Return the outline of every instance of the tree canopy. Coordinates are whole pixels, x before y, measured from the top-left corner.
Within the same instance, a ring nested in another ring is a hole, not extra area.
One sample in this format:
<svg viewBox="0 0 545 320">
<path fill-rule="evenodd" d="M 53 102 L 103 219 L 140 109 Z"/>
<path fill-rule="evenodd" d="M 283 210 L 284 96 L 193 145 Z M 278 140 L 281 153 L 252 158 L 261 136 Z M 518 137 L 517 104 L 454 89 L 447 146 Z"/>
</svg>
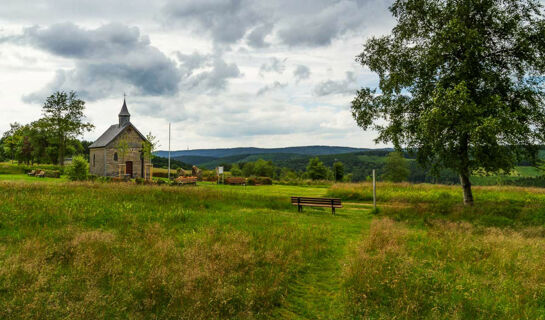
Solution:
<svg viewBox="0 0 545 320">
<path fill-rule="evenodd" d="M 42 120 L 44 125 L 54 138 L 58 149 L 58 161 L 62 166 L 64 163 L 64 158 L 68 141 L 74 139 L 85 131 L 90 131 L 94 126 L 89 123 L 83 122 L 84 115 L 83 112 L 85 108 L 85 102 L 77 97 L 76 93 L 72 91 L 68 93 L 59 90 L 47 98 L 42 110 L 44 116 Z"/>
<path fill-rule="evenodd" d="M 318 157 L 314 157 L 316 158 L 311 158 L 308 163 L 306 172 L 309 178 L 313 180 L 324 180 L 328 178 L 328 169 Z"/>
<path fill-rule="evenodd" d="M 406 181 L 410 173 L 410 169 L 409 169 L 407 161 L 403 156 L 402 152 L 392 152 L 387 156 L 384 170 L 383 179 L 394 182 L 399 182 Z"/>
<path fill-rule="evenodd" d="M 341 162 L 340 161 L 336 161 L 333 165 L 333 172 L 335 181 L 342 181 L 344 177 L 344 164 Z"/>
<path fill-rule="evenodd" d="M 471 170 L 482 168 L 489 172 L 509 171 L 523 155 L 537 152 L 533 146 L 545 140 L 544 80 L 545 66 L 545 24 L 542 5 L 538 0 L 396 0 L 389 9 L 398 22 L 389 35 L 371 38 L 364 45 L 364 50 L 356 60 L 379 75 L 379 88 L 362 88 L 352 103 L 352 113 L 358 125 L 365 129 L 373 128 L 378 132 L 377 142 L 393 143 L 398 149 L 404 148 L 415 153 L 419 163 L 437 171 L 442 168 L 449 168 L 458 172 L 464 191 L 464 203 L 473 204 L 470 179 Z"/>
</svg>

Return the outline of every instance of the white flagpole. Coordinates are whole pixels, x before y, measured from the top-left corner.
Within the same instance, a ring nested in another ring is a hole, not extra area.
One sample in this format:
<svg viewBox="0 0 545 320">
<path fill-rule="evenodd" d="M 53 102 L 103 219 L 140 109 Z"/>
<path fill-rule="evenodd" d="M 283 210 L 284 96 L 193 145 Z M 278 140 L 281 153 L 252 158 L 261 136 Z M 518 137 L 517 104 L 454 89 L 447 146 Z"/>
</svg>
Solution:
<svg viewBox="0 0 545 320">
<path fill-rule="evenodd" d="M 168 178 L 170 181 L 170 167 L 171 149 L 171 125 L 169 121 L 169 142 L 168 147 L 169 145 L 168 154 Z"/>
</svg>

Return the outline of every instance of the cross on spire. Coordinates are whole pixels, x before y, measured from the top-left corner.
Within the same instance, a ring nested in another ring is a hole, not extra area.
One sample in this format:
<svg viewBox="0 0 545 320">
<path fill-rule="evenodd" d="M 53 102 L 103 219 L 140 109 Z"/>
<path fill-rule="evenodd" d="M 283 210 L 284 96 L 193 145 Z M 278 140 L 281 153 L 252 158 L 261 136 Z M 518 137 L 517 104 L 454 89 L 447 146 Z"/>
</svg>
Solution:
<svg viewBox="0 0 545 320">
<path fill-rule="evenodd" d="M 124 99 L 122 107 L 120 112 L 118 116 L 119 116 L 119 126 L 122 127 L 130 122 L 130 114 L 128 111 L 128 109 L 126 103 L 126 98 L 125 100 L 126 95 L 124 92 Z"/>
</svg>

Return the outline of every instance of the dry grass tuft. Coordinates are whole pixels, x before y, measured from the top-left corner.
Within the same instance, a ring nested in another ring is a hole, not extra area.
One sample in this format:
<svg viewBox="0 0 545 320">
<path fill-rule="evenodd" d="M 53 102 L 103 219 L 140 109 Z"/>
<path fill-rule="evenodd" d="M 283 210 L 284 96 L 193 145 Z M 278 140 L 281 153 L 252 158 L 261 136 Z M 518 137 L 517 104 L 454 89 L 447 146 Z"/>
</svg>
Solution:
<svg viewBox="0 0 545 320">
<path fill-rule="evenodd" d="M 544 317 L 545 289 L 545 238 L 528 238 L 522 231 L 494 228 L 477 228 L 468 223 L 436 221 L 426 230 L 411 228 L 387 218 L 373 222 L 369 236 L 363 239 L 354 257 L 345 270 L 345 286 L 350 316 L 356 318 L 460 318 L 489 319 L 540 318 Z"/>
</svg>

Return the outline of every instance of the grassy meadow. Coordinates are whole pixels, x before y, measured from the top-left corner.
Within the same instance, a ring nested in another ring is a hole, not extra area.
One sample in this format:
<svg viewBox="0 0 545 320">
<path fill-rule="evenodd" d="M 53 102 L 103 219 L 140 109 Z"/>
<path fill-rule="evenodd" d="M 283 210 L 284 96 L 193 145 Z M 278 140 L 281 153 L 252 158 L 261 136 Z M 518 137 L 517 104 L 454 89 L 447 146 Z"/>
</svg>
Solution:
<svg viewBox="0 0 545 320">
<path fill-rule="evenodd" d="M 378 213 L 372 213 L 370 184 L 338 184 L 331 186 L 227 186 L 201 182 L 197 187 L 144 186 L 122 183 L 82 183 L 25 178 L 16 174 L 0 174 L 0 319 L 55 319 L 59 318 L 204 319 L 486 319 L 545 318 L 545 190 L 515 187 L 475 187 L 476 206 L 467 209 L 461 205 L 461 188 L 453 186 L 378 183 Z M 300 213 L 288 203 L 291 195 L 341 197 L 345 206 L 334 217 L 328 209 L 306 208 Z"/>
</svg>

